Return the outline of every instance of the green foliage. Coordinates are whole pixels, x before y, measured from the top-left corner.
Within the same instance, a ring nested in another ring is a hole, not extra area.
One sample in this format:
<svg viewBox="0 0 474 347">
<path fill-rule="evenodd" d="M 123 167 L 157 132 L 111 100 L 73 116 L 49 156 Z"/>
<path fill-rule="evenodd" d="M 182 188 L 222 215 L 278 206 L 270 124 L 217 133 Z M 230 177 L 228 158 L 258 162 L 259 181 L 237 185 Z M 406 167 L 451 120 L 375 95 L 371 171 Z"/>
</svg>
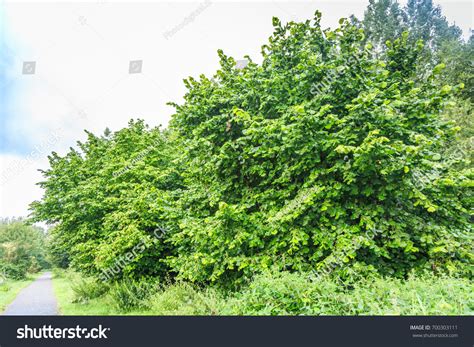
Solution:
<svg viewBox="0 0 474 347">
<path fill-rule="evenodd" d="M 474 104 L 467 100 L 459 99 L 454 99 L 444 115 L 446 119 L 454 122 L 459 128 L 455 138 L 450 141 L 443 154 L 446 161 L 456 164 L 461 168 L 473 168 L 474 160 Z"/>
<path fill-rule="evenodd" d="M 410 0 L 404 8 L 395 0 L 371 0 L 361 22 L 357 18 L 352 19 L 354 23 L 364 29 L 367 41 L 375 45 L 379 54 L 384 54 L 387 50 L 387 43 L 401 37 L 405 31 L 414 48 L 420 41 L 424 47 L 423 53 L 418 59 L 419 70 L 418 74 L 422 76 L 429 72 L 436 64 L 444 63 L 446 68 L 440 76 L 440 86 L 447 84 L 456 85 L 463 83 L 465 87 L 460 93 L 462 97 L 473 102 L 474 65 L 472 61 L 474 42 L 472 37 L 465 43 L 461 38 L 461 29 L 455 25 L 450 25 L 442 13 L 440 6 L 434 5 L 432 0 Z"/>
<path fill-rule="evenodd" d="M 406 280 L 400 280 L 391 278 L 379 278 L 359 281 L 354 288 L 345 288 L 328 278 L 315 279 L 310 276 L 302 274 L 281 273 L 279 274 L 264 274 L 259 276 L 251 283 L 247 289 L 237 295 L 230 303 L 233 314 L 244 315 L 420 315 L 447 315 L 472 314 L 474 307 L 473 285 L 469 280 L 425 275 L 417 277 L 411 276 Z"/>
<path fill-rule="evenodd" d="M 396 0 L 370 0 L 363 19 L 360 23 L 363 28 L 368 40 L 374 44 L 380 49 L 383 49 L 387 40 L 392 41 L 401 36 L 402 32 L 406 30 L 407 15 Z"/>
<path fill-rule="evenodd" d="M 98 298 L 106 294 L 109 290 L 109 286 L 103 282 L 98 281 L 92 278 L 82 278 L 76 282 L 72 283 L 72 289 L 74 293 L 74 297 L 73 302 L 77 302 L 86 303 L 92 299 Z"/>
<path fill-rule="evenodd" d="M 397 0 L 370 0 L 362 21 L 354 21 L 363 28 L 368 40 L 375 43 L 382 51 L 387 40 L 392 41 L 401 36 L 404 31 L 409 32 L 409 38 L 411 42 L 423 41 L 427 49 L 426 53 L 433 52 L 437 52 L 446 41 L 459 41 L 462 31 L 455 25 L 450 25 L 441 12 L 441 7 L 434 4 L 432 0 L 409 0 L 406 6 L 402 7 Z"/>
<path fill-rule="evenodd" d="M 117 278 L 159 274 L 165 271 L 166 267 L 160 259 L 168 255 L 169 249 L 165 243 L 162 230 L 166 227 L 163 216 L 167 209 L 171 193 L 179 187 L 178 167 L 169 165 L 172 152 L 168 145 L 166 133 L 157 128 L 150 129 L 140 121 L 131 121 L 129 127 L 112 134 L 97 137 L 90 133 L 86 142 L 78 144 L 80 150 L 72 149 L 64 158 L 55 153 L 49 156 L 51 169 L 43 172 L 46 180 L 39 184 L 46 191 L 42 201 L 33 203 L 33 220 L 44 220 L 52 224 L 56 224 L 51 233 L 50 248 L 51 256 L 56 265 L 64 267 L 69 265 L 86 273 L 98 276 L 105 272 L 112 274 L 109 268 L 121 268 L 112 275 Z M 117 260 L 124 256 L 128 257 L 117 265 Z"/>
<path fill-rule="evenodd" d="M 405 9 L 407 26 L 410 28 L 410 33 L 414 40 L 421 40 L 427 44 L 432 49 L 436 51 L 444 41 L 457 40 L 461 37 L 461 29 L 455 25 L 450 25 L 446 19 L 442 14 L 441 7 L 434 4 L 432 0 L 409 0 Z"/>
<path fill-rule="evenodd" d="M 60 267 L 53 267 L 52 270 L 53 278 L 66 278 L 68 273 L 68 270 L 65 269 Z"/>
<path fill-rule="evenodd" d="M 86 302 L 71 303 L 71 297 L 63 294 L 70 291 L 71 282 L 54 278 L 55 287 L 61 284 L 58 298 L 60 308 L 63 314 L 74 315 L 115 314 L 168 315 L 420 315 L 468 315 L 474 313 L 474 290 L 472 282 L 466 279 L 426 274 L 417 275 L 411 274 L 404 280 L 378 277 L 362 278 L 351 286 L 342 285 L 338 280 L 329 276 L 318 277 L 313 274 L 268 271 L 257 276 L 238 291 L 229 291 L 211 286 L 201 287 L 185 282 L 177 282 L 150 288 L 139 298 L 135 295 L 129 295 L 130 284 L 115 284 L 119 289 L 115 294 L 109 293 Z"/>
<path fill-rule="evenodd" d="M 422 276 L 420 277 L 410 277 L 406 280 L 392 279 L 378 279 L 372 282 L 366 283 L 361 282 L 356 284 L 351 294 L 344 297 L 344 306 L 339 314 L 360 315 L 445 315 L 472 314 L 474 310 L 473 283 L 466 279 L 454 279 L 446 277 Z"/>
<path fill-rule="evenodd" d="M 151 313 L 162 315 L 208 315 L 225 314 L 224 309 L 226 302 L 222 293 L 213 288 L 207 288 L 203 289 L 199 288 L 194 285 L 184 282 L 179 282 L 166 286 L 164 286 L 154 295 L 150 298 L 148 306 Z"/>
<path fill-rule="evenodd" d="M 337 282 L 328 280 L 321 280 L 316 283 L 310 280 L 309 275 L 281 272 L 283 273 L 270 273 L 258 275 L 242 293 L 237 294 L 237 297 L 232 304 L 232 310 L 235 314 L 244 315 L 289 315 L 296 314 L 300 315 L 309 314 L 331 314 L 331 312 L 339 312 L 341 304 L 338 299 L 341 295 L 342 288 Z"/>
<path fill-rule="evenodd" d="M 146 308 L 148 305 L 148 298 L 157 291 L 157 284 L 149 279 L 134 280 L 126 279 L 112 284 L 110 290 L 110 295 L 118 310 L 127 311 L 138 308 Z"/>
<path fill-rule="evenodd" d="M 42 268 L 48 266 L 45 256 L 45 234 L 41 228 L 26 225 L 22 220 L 2 220 L 0 223 L 0 274 L 13 279 L 23 279 L 29 271 L 31 273 L 36 273 Z"/>
<path fill-rule="evenodd" d="M 474 35 L 472 32 L 470 39 L 466 42 L 461 42 L 457 40 L 444 41 L 441 46 L 438 54 L 441 61 L 443 61 L 446 67 L 442 74 L 442 80 L 452 85 L 456 84 L 463 83 L 464 87 L 461 91 L 460 96 L 464 99 L 469 100 L 471 104 L 471 109 L 474 102 L 474 65 L 471 58 L 474 56 Z"/>
<path fill-rule="evenodd" d="M 212 78 L 202 76 L 185 80 L 187 91 L 183 104 L 177 105 L 168 130 L 150 129 L 141 121 L 131 121 L 127 128 L 98 137 L 90 133 L 86 141 L 62 157 L 55 153 L 49 157 L 51 168 L 43 172 L 46 180 L 39 185 L 46 190 L 43 200 L 32 204 L 33 220 L 55 224 L 51 237 L 51 255 L 57 265 L 70 265 L 84 273 L 102 277 L 107 274 L 117 281 L 110 291 L 123 311 L 138 307 L 148 292 L 140 280 L 141 276 L 172 277 L 202 283 L 215 282 L 225 287 L 236 288 L 271 267 L 296 272 L 336 273 L 347 283 L 353 283 L 364 274 L 376 274 L 404 278 L 414 269 L 427 269 L 441 273 L 466 273 L 472 261 L 470 211 L 472 204 L 472 170 L 461 162 L 465 159 L 446 160 L 446 150 L 456 141 L 460 128 L 444 114 L 454 95 L 462 90 L 462 85 L 442 84 L 446 64 L 425 67 L 425 46 L 413 38 L 424 38 L 424 32 L 402 31 L 382 48 L 373 45 L 360 27 L 342 19 L 337 29 L 322 30 L 318 11 L 312 20 L 283 24 L 275 17 L 273 34 L 262 48 L 263 61 L 259 65 L 250 60 L 247 68 L 237 68 L 234 59 L 219 51 L 221 67 Z M 407 19 L 409 23 L 424 5 L 409 1 Z M 292 310 L 305 310 L 304 301 L 295 301 Z M 399 11 L 391 1 L 384 1 L 394 13 Z M 292 291 L 298 291 L 303 282 L 296 280 Z M 427 7 L 424 13 L 437 14 Z"/>
<path fill-rule="evenodd" d="M 251 62 L 244 70 L 237 69 L 234 60 L 220 52 L 221 68 L 213 78 L 188 79 L 184 104 L 178 107 L 170 126 L 176 133 L 185 186 L 177 205 L 176 231 L 171 236 L 177 252 L 169 258 L 169 264 L 181 277 L 193 281 L 215 281 L 226 283 L 251 276 L 275 264 L 284 269 L 325 271 L 343 267 L 342 275 L 355 265 L 375 268 L 379 273 L 403 277 L 413 268 L 435 268 L 442 271 L 460 271 L 473 259 L 470 250 L 469 197 L 473 174 L 459 172 L 438 159 L 446 144 L 454 138 L 456 130 L 454 125 L 440 117 L 450 94 L 459 88 L 450 86 L 438 87 L 439 66 L 422 81 L 417 74 L 422 45 L 414 49 L 407 33 L 390 43 L 384 55 L 377 57 L 369 44 L 365 45 L 363 32 L 343 19 L 337 30 L 320 30 L 318 13 L 312 22 L 282 24 L 274 19 L 275 32 L 263 49 L 263 61 L 261 66 Z M 439 178 L 420 186 L 418 179 L 434 171 L 438 172 Z"/>
<path fill-rule="evenodd" d="M 62 233 L 61 230 L 55 227 L 51 227 L 48 231 L 47 238 L 47 254 L 49 261 L 55 266 L 55 270 L 59 268 L 64 269 L 68 268 L 70 261 L 69 251 L 67 239 Z"/>
<path fill-rule="evenodd" d="M 41 267 L 36 258 L 37 257 L 31 256 L 30 259 L 30 264 L 27 270 L 27 272 L 32 273 L 38 273 L 41 269 Z"/>
</svg>

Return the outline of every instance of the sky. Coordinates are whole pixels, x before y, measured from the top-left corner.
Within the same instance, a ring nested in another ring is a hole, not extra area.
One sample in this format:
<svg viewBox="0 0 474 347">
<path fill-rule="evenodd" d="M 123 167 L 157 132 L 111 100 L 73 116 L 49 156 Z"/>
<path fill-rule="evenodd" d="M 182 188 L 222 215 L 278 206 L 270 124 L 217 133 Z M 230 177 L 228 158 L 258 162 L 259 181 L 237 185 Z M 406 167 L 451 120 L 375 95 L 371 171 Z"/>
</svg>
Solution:
<svg viewBox="0 0 474 347">
<path fill-rule="evenodd" d="M 260 2 L 243 1 L 235 2 L 205 0 L 190 2 L 131 2 L 106 0 L 46 2 L 34 0 L 26 2 L 0 0 L 0 44 L 0 217 L 27 216 L 30 202 L 40 199 L 43 191 L 35 184 L 43 179 L 38 169 L 48 168 L 47 155 L 54 151 L 63 156 L 79 140 L 85 140 L 84 129 L 101 134 L 107 126 L 113 131 L 125 127 L 131 118 L 143 119 L 152 126 L 167 124 L 174 110 L 166 102 L 181 102 L 185 89 L 182 80 L 189 76 L 212 75 L 218 67 L 218 48 L 238 60 L 249 54 L 254 61 L 260 62 L 260 48 L 272 33 L 272 17 L 277 16 L 284 21 L 310 19 L 317 8 L 323 13 L 322 27 L 336 27 L 339 19 L 354 14 L 361 19 L 368 2 L 363 0 L 287 2 L 272 1 Z M 445 1 L 434 1 L 441 6 L 448 20 L 460 26 L 466 38 L 473 23 L 473 6 L 471 1 Z"/>
</svg>

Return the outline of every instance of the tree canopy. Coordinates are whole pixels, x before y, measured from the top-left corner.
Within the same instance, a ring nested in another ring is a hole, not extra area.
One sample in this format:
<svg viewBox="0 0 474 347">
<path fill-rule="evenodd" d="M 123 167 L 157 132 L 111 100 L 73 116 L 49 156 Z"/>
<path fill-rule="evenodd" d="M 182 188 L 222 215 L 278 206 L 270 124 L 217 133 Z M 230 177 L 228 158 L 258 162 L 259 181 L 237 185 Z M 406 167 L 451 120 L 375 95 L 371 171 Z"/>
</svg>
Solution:
<svg viewBox="0 0 474 347">
<path fill-rule="evenodd" d="M 128 128 L 101 136 L 89 133 L 86 141 L 62 157 L 54 152 L 49 158 L 51 168 L 43 172 L 45 180 L 39 184 L 45 191 L 44 198 L 32 204 L 33 219 L 54 223 L 55 251 L 63 261 L 85 272 L 100 275 L 123 257 L 128 259 L 115 276 L 175 276 L 197 282 L 235 283 L 269 267 L 291 270 L 335 271 L 345 278 L 358 270 L 402 277 L 414 268 L 463 273 L 472 261 L 469 238 L 472 231 L 469 212 L 472 202 L 472 169 L 460 169 L 443 155 L 446 146 L 456 138 L 460 127 L 442 115 L 454 95 L 462 90 L 463 84 L 443 85 L 441 77 L 446 66 L 441 63 L 420 76 L 419 72 L 425 45 L 419 40 L 415 46 L 408 31 L 386 42 L 381 55 L 360 26 L 342 18 L 339 28 L 323 30 L 320 25 L 321 14 L 317 11 L 311 21 L 282 23 L 273 18 L 274 32 L 262 49 L 263 62 L 257 65 L 248 56 L 249 64 L 243 68 L 237 67 L 234 59 L 219 51 L 220 68 L 212 78 L 203 75 L 185 80 L 187 91 L 183 103 L 178 105 L 167 130 L 147 128 L 142 121 L 131 121 Z M 143 244 L 138 253 L 133 250 L 136 244 Z"/>
<path fill-rule="evenodd" d="M 18 279 L 23 278 L 27 272 L 36 272 L 42 267 L 49 265 L 46 259 L 45 234 L 41 228 L 27 225 L 22 219 L 0 220 L 0 275 Z"/>
</svg>

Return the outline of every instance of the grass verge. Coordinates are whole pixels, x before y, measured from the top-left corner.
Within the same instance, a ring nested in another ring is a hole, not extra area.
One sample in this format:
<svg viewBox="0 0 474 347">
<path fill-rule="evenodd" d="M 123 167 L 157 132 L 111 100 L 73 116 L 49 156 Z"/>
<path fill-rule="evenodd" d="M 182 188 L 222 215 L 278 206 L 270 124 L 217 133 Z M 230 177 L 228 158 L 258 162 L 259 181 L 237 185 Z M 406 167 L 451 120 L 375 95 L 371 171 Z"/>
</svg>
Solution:
<svg viewBox="0 0 474 347">
<path fill-rule="evenodd" d="M 303 274 L 286 272 L 261 274 L 238 292 L 224 291 L 211 286 L 201 287 L 184 282 L 161 284 L 147 281 L 143 282 L 124 281 L 112 284 L 105 284 L 92 279 L 82 278 L 79 274 L 67 271 L 53 277 L 53 282 L 61 313 L 67 315 L 355 315 L 471 315 L 474 311 L 474 284 L 468 279 L 428 275 L 424 276 L 413 276 L 403 281 L 391 278 L 364 279 L 349 288 L 345 288 L 336 281 L 326 278 L 312 279 Z"/>
<path fill-rule="evenodd" d="M 73 282 L 80 279 L 79 275 L 70 271 L 67 272 L 59 270 L 53 270 L 53 288 L 58 302 L 59 314 L 64 315 L 113 315 L 112 307 L 105 297 L 89 300 L 86 302 L 80 302 L 76 301 L 75 294 L 73 287 Z"/>
<path fill-rule="evenodd" d="M 5 279 L 0 285 L 0 313 L 2 313 L 6 308 L 16 297 L 21 290 L 33 282 L 40 274 L 36 274 L 32 275 L 28 275 L 27 278 L 20 280 Z"/>
</svg>

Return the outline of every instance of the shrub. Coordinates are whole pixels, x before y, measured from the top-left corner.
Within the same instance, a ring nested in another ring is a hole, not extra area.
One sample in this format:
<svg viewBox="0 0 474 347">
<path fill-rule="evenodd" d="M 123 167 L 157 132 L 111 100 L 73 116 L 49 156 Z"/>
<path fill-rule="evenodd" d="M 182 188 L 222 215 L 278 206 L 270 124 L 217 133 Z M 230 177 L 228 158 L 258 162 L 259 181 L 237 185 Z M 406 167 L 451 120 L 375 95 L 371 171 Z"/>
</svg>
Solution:
<svg viewBox="0 0 474 347">
<path fill-rule="evenodd" d="M 29 267 L 27 271 L 30 273 L 38 273 L 41 269 L 41 267 L 38 262 L 36 258 L 37 257 L 32 256 L 31 255 L 30 260 L 31 258 Z"/>
<path fill-rule="evenodd" d="M 74 293 L 74 297 L 73 302 L 78 303 L 86 303 L 90 300 L 100 297 L 107 293 L 109 290 L 109 286 L 105 283 L 92 278 L 82 278 L 71 285 L 71 286 Z"/>
<path fill-rule="evenodd" d="M 0 291 L 3 292 L 8 292 L 10 289 L 10 287 L 6 281 L 2 281 L 0 277 Z"/>
<path fill-rule="evenodd" d="M 158 128 L 151 129 L 141 121 L 130 121 L 129 126 L 114 133 L 109 133 L 99 136 L 89 133 L 86 141 L 62 157 L 55 152 L 49 157 L 50 169 L 42 173 L 47 179 L 39 184 L 45 191 L 44 200 L 32 203 L 32 220 L 37 221 L 45 220 L 56 224 L 51 232 L 49 240 L 50 257 L 56 266 L 65 267 L 69 266 L 87 275 L 104 276 L 108 279 L 117 280 L 123 277 L 139 278 L 143 276 L 158 276 L 163 274 L 168 268 L 162 260 L 169 254 L 169 246 L 164 242 L 168 237 L 164 215 L 168 197 L 167 191 L 179 187 L 179 178 L 177 166 L 170 167 L 170 151 L 166 132 Z"/>
<path fill-rule="evenodd" d="M 332 281 L 328 278 L 314 279 L 312 275 L 306 274 L 283 272 L 267 272 L 257 276 L 251 281 L 248 287 L 241 292 L 236 294 L 235 298 L 229 302 L 230 309 L 233 314 L 244 315 L 290 315 L 333 314 L 340 311 L 339 297 L 341 296 L 342 286 L 335 281 Z"/>
<path fill-rule="evenodd" d="M 354 290 L 343 296 L 344 310 L 341 314 L 350 315 L 447 315 L 472 314 L 474 310 L 474 286 L 469 280 L 460 278 L 451 278 L 443 276 L 423 275 L 419 276 L 411 276 L 406 280 L 382 278 L 372 281 L 357 283 Z"/>
<path fill-rule="evenodd" d="M 16 280 L 22 279 L 26 277 L 27 273 L 27 263 L 23 262 L 19 263 L 1 262 L 0 260 L 0 273 L 2 273 L 8 278 L 10 278 Z"/>
<path fill-rule="evenodd" d="M 164 287 L 150 299 L 150 312 L 161 315 L 213 315 L 220 314 L 224 308 L 225 302 L 221 293 L 214 288 L 201 289 L 191 284 L 184 282 L 180 282 Z"/>
<path fill-rule="evenodd" d="M 111 287 L 110 291 L 110 295 L 117 309 L 123 311 L 129 311 L 133 309 L 139 309 L 148 307 L 149 305 L 148 299 L 157 291 L 157 284 L 153 281 L 125 279 L 124 280 L 115 282 Z"/>
<path fill-rule="evenodd" d="M 52 270 L 53 277 L 58 278 L 63 278 L 67 276 L 68 274 L 67 270 L 66 269 L 54 267 Z"/>
<path fill-rule="evenodd" d="M 383 54 L 375 54 L 370 43 L 365 43 L 363 31 L 343 20 L 336 30 L 321 30 L 319 12 L 312 21 L 284 24 L 274 18 L 275 31 L 268 44 L 262 47 L 263 61 L 260 65 L 251 62 L 243 69 L 237 68 L 234 59 L 219 51 L 221 68 L 212 79 L 202 76 L 198 79 L 189 78 L 186 82 L 188 90 L 183 105 L 177 105 L 170 127 L 178 134 L 176 144 L 185 173 L 186 184 L 172 216 L 176 221 L 172 240 L 177 250 L 168 260 L 171 267 L 180 277 L 194 281 L 230 282 L 247 278 L 275 264 L 282 269 L 331 272 L 336 268 L 349 271 L 356 264 L 373 268 L 380 274 L 402 278 L 414 268 L 451 272 L 464 272 L 473 261 L 470 245 L 472 226 L 469 220 L 469 209 L 472 204 L 472 171 L 459 171 L 441 155 L 447 144 L 454 139 L 457 128 L 441 116 L 451 94 L 463 87 L 439 86 L 437 81 L 444 65 L 437 65 L 428 75 L 416 76 L 423 44 L 412 45 L 406 33 L 388 44 Z"/>
<path fill-rule="evenodd" d="M 361 280 L 352 288 L 346 287 L 333 278 L 327 277 L 317 278 L 303 274 L 282 272 L 284 273 L 268 273 L 257 276 L 246 289 L 236 295 L 229 303 L 229 307 L 231 314 L 260 315 L 421 315 L 448 315 L 471 314 L 474 310 L 474 288 L 472 283 L 467 279 L 428 275 L 409 276 L 406 280 L 391 278 L 376 278 Z"/>
<path fill-rule="evenodd" d="M 63 157 L 54 152 L 50 157 L 50 169 L 44 172 L 45 180 L 39 184 L 45 191 L 44 199 L 31 205 L 34 220 L 56 223 L 51 251 L 57 264 L 68 264 L 85 273 L 100 276 L 108 271 L 112 279 L 174 276 L 195 283 L 216 283 L 235 288 L 271 266 L 290 271 L 330 273 L 336 271 L 346 282 L 354 282 L 360 268 L 366 268 L 368 273 L 403 278 L 414 269 L 429 269 L 441 273 L 466 273 L 472 263 L 470 210 L 472 206 L 472 170 L 443 156 L 460 128 L 441 116 L 452 95 L 461 90 L 462 86 L 439 86 L 439 77 L 445 66 L 440 64 L 426 73 L 419 74 L 423 43 L 412 44 L 406 32 L 378 52 L 365 39 L 363 30 L 343 19 L 336 30 L 321 30 L 319 11 L 311 21 L 283 24 L 275 17 L 273 35 L 262 48 L 263 60 L 259 65 L 252 61 L 243 69 L 237 68 L 235 60 L 219 51 L 221 67 L 213 77 L 188 78 L 185 82 L 188 89 L 182 105 L 177 105 L 168 130 L 150 129 L 141 121 L 131 121 L 128 128 L 98 136 L 89 133 L 86 141 Z M 133 307 L 135 294 L 142 286 L 125 282 L 114 289 L 124 307 Z M 154 234 L 159 227 L 166 229 L 166 233 Z M 298 302 L 294 310 L 305 309 Z"/>
</svg>

